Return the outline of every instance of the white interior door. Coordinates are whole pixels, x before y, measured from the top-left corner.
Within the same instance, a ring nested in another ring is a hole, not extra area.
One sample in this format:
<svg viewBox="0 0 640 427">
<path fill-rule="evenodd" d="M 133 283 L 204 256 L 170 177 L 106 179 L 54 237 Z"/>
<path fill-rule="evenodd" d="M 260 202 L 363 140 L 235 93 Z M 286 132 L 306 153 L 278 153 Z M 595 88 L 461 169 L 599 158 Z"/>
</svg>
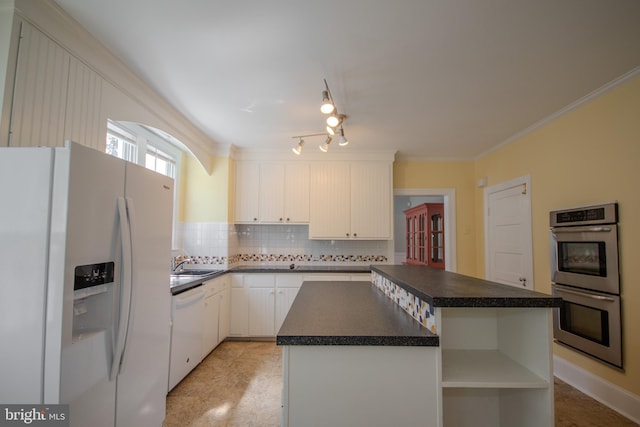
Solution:
<svg viewBox="0 0 640 427">
<path fill-rule="evenodd" d="M 486 279 L 517 287 L 533 290 L 532 242 L 531 225 L 530 176 L 526 176 L 485 189 L 485 221 Z"/>
</svg>

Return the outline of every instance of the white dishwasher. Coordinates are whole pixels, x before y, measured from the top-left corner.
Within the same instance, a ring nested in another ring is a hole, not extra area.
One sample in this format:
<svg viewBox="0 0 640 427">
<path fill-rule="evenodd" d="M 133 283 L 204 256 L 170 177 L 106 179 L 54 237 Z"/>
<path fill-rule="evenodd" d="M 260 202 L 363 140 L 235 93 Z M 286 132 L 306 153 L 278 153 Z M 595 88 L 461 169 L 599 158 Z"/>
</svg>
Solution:
<svg viewBox="0 0 640 427">
<path fill-rule="evenodd" d="M 204 318 L 204 300 L 205 290 L 201 284 L 196 287 L 172 296 L 172 324 L 169 378 L 168 390 L 174 388 L 201 360 L 202 334 Z"/>
</svg>

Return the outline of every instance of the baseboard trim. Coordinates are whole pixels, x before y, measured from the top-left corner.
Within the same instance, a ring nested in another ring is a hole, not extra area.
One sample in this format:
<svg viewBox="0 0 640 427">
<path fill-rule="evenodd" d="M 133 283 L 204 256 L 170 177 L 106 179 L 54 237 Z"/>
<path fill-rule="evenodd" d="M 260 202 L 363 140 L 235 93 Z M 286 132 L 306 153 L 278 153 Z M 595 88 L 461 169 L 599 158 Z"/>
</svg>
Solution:
<svg viewBox="0 0 640 427">
<path fill-rule="evenodd" d="M 554 355 L 554 375 L 565 382 L 589 396 L 605 405 L 636 423 L 640 424 L 640 396 L 634 394 L 616 385 L 604 380 L 588 371 L 575 365 L 560 357 Z"/>
</svg>

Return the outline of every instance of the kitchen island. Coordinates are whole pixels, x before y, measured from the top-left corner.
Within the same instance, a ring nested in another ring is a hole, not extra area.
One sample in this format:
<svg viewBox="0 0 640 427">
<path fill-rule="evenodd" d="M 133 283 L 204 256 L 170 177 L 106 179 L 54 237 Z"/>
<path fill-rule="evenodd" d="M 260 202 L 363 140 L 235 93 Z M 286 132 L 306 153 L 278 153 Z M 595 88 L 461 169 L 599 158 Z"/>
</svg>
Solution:
<svg viewBox="0 0 640 427">
<path fill-rule="evenodd" d="M 283 425 L 362 425 L 373 426 L 396 425 L 454 426 L 553 426 L 553 386 L 551 336 L 551 309 L 561 304 L 559 298 L 420 266 L 372 266 L 372 283 L 352 282 L 314 283 L 305 282 L 277 336 L 277 343 L 283 346 Z"/>
</svg>

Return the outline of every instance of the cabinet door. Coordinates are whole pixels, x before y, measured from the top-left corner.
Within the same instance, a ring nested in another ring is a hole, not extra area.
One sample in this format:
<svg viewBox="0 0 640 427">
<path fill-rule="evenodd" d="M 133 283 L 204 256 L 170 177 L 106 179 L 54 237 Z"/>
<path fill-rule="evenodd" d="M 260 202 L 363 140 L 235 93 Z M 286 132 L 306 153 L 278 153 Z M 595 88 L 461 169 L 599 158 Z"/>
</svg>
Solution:
<svg viewBox="0 0 640 427">
<path fill-rule="evenodd" d="M 231 307 L 229 331 L 229 336 L 235 336 L 244 337 L 248 336 L 249 315 L 248 296 L 246 289 L 243 287 L 233 287 L 231 290 Z"/>
<path fill-rule="evenodd" d="M 265 162 L 260 164 L 259 169 L 259 206 L 260 216 L 259 214 L 259 221 L 269 223 L 280 223 L 284 222 L 284 195 L 285 173 L 285 165 L 281 162 Z"/>
<path fill-rule="evenodd" d="M 231 299 L 231 290 L 227 281 L 223 291 L 219 295 L 220 299 L 219 318 L 219 330 L 218 337 L 219 343 L 223 341 L 229 336 L 230 330 Z"/>
<path fill-rule="evenodd" d="M 305 162 L 288 163 L 285 165 L 284 188 L 284 214 L 286 223 L 309 223 L 309 164 Z"/>
<path fill-rule="evenodd" d="M 347 239 L 351 238 L 350 223 L 350 167 L 348 162 L 318 162 L 310 165 L 310 204 L 309 235 L 310 239 Z"/>
<path fill-rule="evenodd" d="M 275 333 L 277 334 L 289 311 L 298 292 L 299 292 L 299 288 L 281 288 L 276 291 L 276 302 L 275 325 Z"/>
<path fill-rule="evenodd" d="M 218 331 L 219 329 L 219 308 L 220 294 L 216 294 L 205 297 L 204 301 L 204 318 L 202 342 L 202 358 L 206 357 L 215 347 L 219 341 Z"/>
<path fill-rule="evenodd" d="M 243 161 L 236 162 L 235 181 L 235 210 L 234 217 L 236 222 L 243 223 L 257 223 L 259 216 L 259 183 L 260 179 L 259 166 L 259 162 Z"/>
<path fill-rule="evenodd" d="M 350 220 L 352 237 L 362 239 L 390 239 L 392 227 L 392 171 L 390 162 L 375 162 L 351 162 L 350 186 L 351 200 Z"/>
<path fill-rule="evenodd" d="M 274 328 L 275 316 L 275 288 L 248 288 L 249 314 L 249 336 L 275 336 Z"/>
<path fill-rule="evenodd" d="M 444 204 L 428 204 L 428 259 L 427 264 L 434 268 L 445 269 L 444 242 Z"/>
</svg>

